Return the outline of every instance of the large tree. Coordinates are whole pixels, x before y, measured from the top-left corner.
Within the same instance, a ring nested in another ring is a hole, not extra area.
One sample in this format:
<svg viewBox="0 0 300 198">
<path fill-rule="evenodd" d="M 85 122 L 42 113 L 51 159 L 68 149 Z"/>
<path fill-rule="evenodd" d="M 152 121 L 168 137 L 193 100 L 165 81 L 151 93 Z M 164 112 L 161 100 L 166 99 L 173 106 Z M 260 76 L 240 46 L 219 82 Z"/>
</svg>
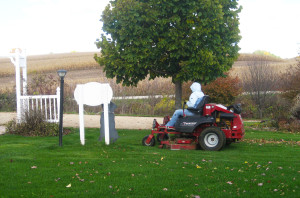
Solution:
<svg viewBox="0 0 300 198">
<path fill-rule="evenodd" d="M 107 77 L 112 78 L 116 77 L 117 82 L 127 86 L 135 85 L 140 81 L 148 77 L 151 79 L 158 77 L 171 77 L 173 83 L 175 83 L 176 108 L 180 107 L 182 91 L 181 87 L 182 83 L 191 80 L 206 83 L 222 75 L 226 71 L 230 69 L 234 61 L 237 57 L 239 48 L 237 45 L 240 39 L 238 26 L 239 22 L 238 13 L 241 11 L 236 0 L 119 0 L 112 0 L 103 12 L 101 20 L 103 23 L 103 31 L 107 34 L 102 34 L 100 39 L 96 41 L 97 47 L 101 49 L 101 56 L 94 56 L 98 63 L 104 67 Z"/>
</svg>

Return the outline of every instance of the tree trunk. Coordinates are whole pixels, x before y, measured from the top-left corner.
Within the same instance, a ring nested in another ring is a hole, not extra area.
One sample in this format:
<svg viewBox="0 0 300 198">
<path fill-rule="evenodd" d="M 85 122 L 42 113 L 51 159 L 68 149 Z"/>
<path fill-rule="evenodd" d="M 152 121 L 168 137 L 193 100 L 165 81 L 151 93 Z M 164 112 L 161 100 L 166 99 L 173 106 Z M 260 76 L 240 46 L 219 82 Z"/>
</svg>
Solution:
<svg viewBox="0 0 300 198">
<path fill-rule="evenodd" d="M 180 109 L 182 108 L 181 104 L 182 94 L 182 83 L 179 81 L 177 81 L 173 84 L 175 84 L 175 109 Z"/>
</svg>

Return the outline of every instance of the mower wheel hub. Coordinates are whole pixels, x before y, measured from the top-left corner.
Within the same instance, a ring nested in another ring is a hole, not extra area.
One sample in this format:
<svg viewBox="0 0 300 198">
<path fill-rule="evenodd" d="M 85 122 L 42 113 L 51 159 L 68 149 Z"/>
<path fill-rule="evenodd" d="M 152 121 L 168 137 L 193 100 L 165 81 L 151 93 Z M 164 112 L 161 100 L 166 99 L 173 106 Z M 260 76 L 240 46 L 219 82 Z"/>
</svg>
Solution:
<svg viewBox="0 0 300 198">
<path fill-rule="evenodd" d="M 204 143 L 205 141 L 206 146 L 210 147 L 214 147 L 218 144 L 219 140 L 219 137 L 214 133 L 210 133 L 206 134 L 204 138 Z"/>
</svg>

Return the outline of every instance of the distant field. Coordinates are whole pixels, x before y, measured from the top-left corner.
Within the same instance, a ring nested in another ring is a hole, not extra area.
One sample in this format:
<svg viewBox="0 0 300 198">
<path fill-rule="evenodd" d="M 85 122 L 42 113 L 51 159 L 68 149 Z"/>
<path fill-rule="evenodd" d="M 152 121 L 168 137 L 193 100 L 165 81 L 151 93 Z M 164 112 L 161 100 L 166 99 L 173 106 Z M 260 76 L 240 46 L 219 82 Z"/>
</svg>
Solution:
<svg viewBox="0 0 300 198">
<path fill-rule="evenodd" d="M 43 55 L 29 56 L 27 64 L 28 70 L 28 76 L 29 82 L 32 77 L 35 73 L 39 73 L 52 74 L 53 76 L 57 76 L 56 71 L 60 69 L 66 69 L 68 72 L 64 82 L 69 83 L 67 84 L 74 86 L 79 83 L 84 83 L 93 81 L 100 82 L 107 82 L 115 84 L 115 80 L 107 79 L 102 69 L 99 65 L 94 59 L 94 54 L 100 52 L 78 52 L 76 53 L 54 54 Z M 15 85 L 15 70 L 9 58 L 0 58 L 0 89 L 12 89 Z M 244 67 L 249 65 L 253 61 L 258 59 L 260 57 L 258 55 L 248 54 L 241 54 L 238 60 L 234 63 L 233 67 L 230 71 L 230 75 L 235 76 L 241 76 L 241 73 Z M 296 59 L 281 59 L 269 57 L 268 62 L 278 73 L 283 73 L 289 69 L 289 67 L 296 64 Z M 165 84 L 171 88 L 171 79 L 164 79 L 160 78 L 156 83 L 161 84 Z M 140 82 L 138 86 L 148 83 L 148 80 Z M 118 87 L 120 85 L 112 85 Z M 153 81 L 150 83 L 154 83 Z"/>
<path fill-rule="evenodd" d="M 249 54 L 241 54 L 238 59 L 234 64 L 231 70 L 230 71 L 230 75 L 235 76 L 241 76 L 242 72 L 244 69 L 246 67 L 250 65 L 255 61 L 256 61 L 260 60 L 261 56 L 257 55 Z M 294 67 L 297 63 L 297 62 L 296 58 L 288 59 L 282 59 L 270 57 L 264 57 L 264 60 L 274 69 L 272 70 L 277 72 L 276 73 L 280 74 L 284 73 L 290 69 L 290 67 Z"/>
<path fill-rule="evenodd" d="M 71 53 L 53 54 L 43 55 L 27 56 L 27 64 L 28 74 L 31 74 L 35 72 L 39 73 L 40 72 L 48 72 L 55 71 L 62 68 L 68 70 L 74 70 L 90 68 L 95 68 L 99 66 L 96 62 L 93 57 L 98 52 L 82 52 L 78 53 Z M 0 58 L 0 77 L 12 75 L 15 73 L 14 68 L 9 58 Z"/>
<path fill-rule="evenodd" d="M 31 76 L 37 73 L 41 73 L 50 74 L 57 77 L 56 71 L 60 69 L 65 69 L 68 71 L 67 75 L 66 82 L 71 83 L 76 83 L 87 82 L 93 80 L 99 81 L 99 76 L 103 76 L 102 70 L 96 62 L 93 57 L 98 52 L 84 52 L 80 53 L 76 53 L 54 54 L 45 55 L 27 56 L 27 62 L 28 78 L 30 83 Z M 8 88 L 9 90 L 15 86 L 15 69 L 9 58 L 0 58 L 0 89 Z"/>
</svg>

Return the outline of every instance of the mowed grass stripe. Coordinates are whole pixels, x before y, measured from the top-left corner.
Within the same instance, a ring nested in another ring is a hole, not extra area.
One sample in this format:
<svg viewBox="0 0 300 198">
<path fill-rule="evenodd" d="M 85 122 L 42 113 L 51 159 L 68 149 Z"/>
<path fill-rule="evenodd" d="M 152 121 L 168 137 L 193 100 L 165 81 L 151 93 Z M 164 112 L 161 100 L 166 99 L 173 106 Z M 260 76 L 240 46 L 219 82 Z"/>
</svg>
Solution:
<svg viewBox="0 0 300 198">
<path fill-rule="evenodd" d="M 300 154 L 300 146 L 293 144 L 285 143 L 285 144 L 253 142 L 243 142 L 231 145 L 219 152 L 209 152 L 201 150 L 181 151 L 174 151 L 152 147 L 145 147 L 141 145 L 142 138 L 151 132 L 146 130 L 119 130 L 120 139 L 114 144 L 107 146 L 102 142 L 98 142 L 99 134 L 99 129 L 86 129 L 86 146 L 80 145 L 78 128 L 72 133 L 63 137 L 63 148 L 58 147 L 58 137 L 23 137 L 11 135 L 0 136 L 0 167 L 1 171 L 0 178 L 0 197 L 113 197 L 222 197 L 278 197 L 284 195 L 288 197 L 295 197 L 299 196 Z M 299 142 L 299 134 L 294 134 L 275 132 L 258 131 L 247 129 L 245 139 L 249 140 L 259 137 L 269 140 L 282 138 Z"/>
</svg>

